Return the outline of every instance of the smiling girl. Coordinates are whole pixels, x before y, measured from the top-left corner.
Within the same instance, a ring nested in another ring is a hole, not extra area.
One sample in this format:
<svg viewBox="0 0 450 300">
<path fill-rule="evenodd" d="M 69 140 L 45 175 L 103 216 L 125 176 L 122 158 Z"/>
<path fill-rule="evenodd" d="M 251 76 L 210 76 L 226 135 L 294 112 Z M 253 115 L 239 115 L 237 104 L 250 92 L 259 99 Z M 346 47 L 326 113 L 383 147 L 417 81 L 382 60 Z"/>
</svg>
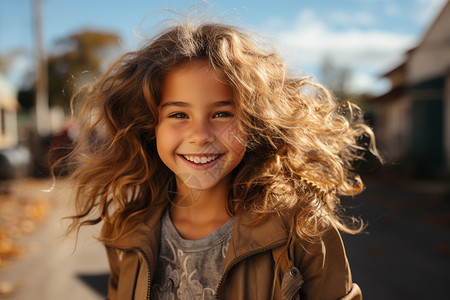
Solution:
<svg viewBox="0 0 450 300">
<path fill-rule="evenodd" d="M 106 246 L 111 268 L 108 299 L 361 299 L 360 289 L 352 281 L 349 267 L 338 229 L 350 233 L 360 232 L 361 227 L 350 226 L 340 214 L 339 195 L 355 195 L 363 190 L 360 178 L 351 171 L 352 162 L 359 158 L 361 147 L 358 143 L 364 135 L 369 141 L 373 132 L 363 123 L 359 109 L 348 103 L 337 104 L 326 89 L 301 77 L 289 74 L 279 56 L 253 43 L 253 36 L 231 26 L 219 24 L 183 24 L 167 29 L 138 51 L 124 54 L 91 89 L 80 117 L 83 135 L 73 155 L 79 160 L 75 173 L 77 211 L 69 231 L 103 221 L 102 241 Z M 369 149 L 376 152 L 372 142 Z"/>
</svg>

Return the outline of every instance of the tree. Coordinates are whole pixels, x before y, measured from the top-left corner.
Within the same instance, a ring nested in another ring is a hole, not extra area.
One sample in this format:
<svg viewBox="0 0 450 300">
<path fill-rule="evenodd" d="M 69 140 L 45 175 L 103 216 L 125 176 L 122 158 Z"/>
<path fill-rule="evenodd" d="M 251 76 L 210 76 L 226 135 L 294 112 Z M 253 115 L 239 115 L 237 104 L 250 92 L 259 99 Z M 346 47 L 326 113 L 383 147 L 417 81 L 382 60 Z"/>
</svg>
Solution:
<svg viewBox="0 0 450 300">
<path fill-rule="evenodd" d="M 5 54 L 0 55 L 0 74 L 5 74 L 9 72 L 11 67 L 19 56 L 24 54 L 24 50 L 20 48 L 18 48 L 10 51 Z"/>
<path fill-rule="evenodd" d="M 331 57 L 327 55 L 324 58 L 321 65 L 320 76 L 321 83 L 331 90 L 336 97 L 338 101 L 350 101 L 356 104 L 364 110 L 366 121 L 371 124 L 373 122 L 371 108 L 368 102 L 373 96 L 369 92 L 361 93 L 357 93 L 351 90 L 352 73 L 350 68 L 344 66 L 340 66 L 335 63 Z"/>
<path fill-rule="evenodd" d="M 327 55 L 324 58 L 322 63 L 320 72 L 321 82 L 337 96 L 337 98 L 342 99 L 348 98 L 350 94 L 350 87 L 349 87 L 351 80 L 351 70 L 347 67 L 337 66 L 331 57 Z"/>
<path fill-rule="evenodd" d="M 57 105 L 61 106 L 67 110 L 70 106 L 70 100 L 76 85 L 85 83 L 95 78 L 102 72 L 101 67 L 106 57 L 118 54 L 120 40 L 119 36 L 113 33 L 87 30 L 83 32 L 73 34 L 56 42 L 56 49 L 58 54 L 49 55 L 48 62 L 49 94 L 49 100 L 50 106 Z"/>
</svg>

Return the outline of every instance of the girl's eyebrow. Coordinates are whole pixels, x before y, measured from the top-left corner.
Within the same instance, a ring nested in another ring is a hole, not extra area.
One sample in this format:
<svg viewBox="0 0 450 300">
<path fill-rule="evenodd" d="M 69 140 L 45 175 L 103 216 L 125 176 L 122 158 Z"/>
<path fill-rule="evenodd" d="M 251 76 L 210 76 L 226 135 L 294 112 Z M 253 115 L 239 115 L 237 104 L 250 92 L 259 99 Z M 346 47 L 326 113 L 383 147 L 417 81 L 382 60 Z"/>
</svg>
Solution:
<svg viewBox="0 0 450 300">
<path fill-rule="evenodd" d="M 214 102 L 212 106 L 215 107 L 231 106 L 233 105 L 233 102 L 228 100 L 223 100 L 225 101 L 220 101 Z"/>
<path fill-rule="evenodd" d="M 185 107 L 190 106 L 187 102 L 177 101 L 170 101 L 168 102 L 167 102 L 161 105 L 160 108 L 164 108 L 165 107 L 170 106 Z"/>
<path fill-rule="evenodd" d="M 168 101 L 160 106 L 161 109 L 168 106 L 185 107 L 189 107 L 192 105 L 188 103 L 181 101 Z M 233 106 L 233 102 L 228 100 L 222 100 L 220 101 L 215 102 L 210 106 L 215 107 Z"/>
</svg>

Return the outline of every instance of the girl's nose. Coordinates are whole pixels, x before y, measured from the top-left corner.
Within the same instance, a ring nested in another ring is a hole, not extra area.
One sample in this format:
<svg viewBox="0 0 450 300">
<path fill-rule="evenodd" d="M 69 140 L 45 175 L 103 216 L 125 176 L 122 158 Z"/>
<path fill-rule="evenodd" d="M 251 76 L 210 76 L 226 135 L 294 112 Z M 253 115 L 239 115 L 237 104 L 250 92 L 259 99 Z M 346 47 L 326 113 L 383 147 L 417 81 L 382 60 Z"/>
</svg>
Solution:
<svg viewBox="0 0 450 300">
<path fill-rule="evenodd" d="M 199 120 L 197 121 L 193 121 L 190 127 L 188 138 L 189 143 L 199 145 L 203 145 L 211 143 L 215 140 L 215 138 L 210 126 L 207 121 Z"/>
</svg>

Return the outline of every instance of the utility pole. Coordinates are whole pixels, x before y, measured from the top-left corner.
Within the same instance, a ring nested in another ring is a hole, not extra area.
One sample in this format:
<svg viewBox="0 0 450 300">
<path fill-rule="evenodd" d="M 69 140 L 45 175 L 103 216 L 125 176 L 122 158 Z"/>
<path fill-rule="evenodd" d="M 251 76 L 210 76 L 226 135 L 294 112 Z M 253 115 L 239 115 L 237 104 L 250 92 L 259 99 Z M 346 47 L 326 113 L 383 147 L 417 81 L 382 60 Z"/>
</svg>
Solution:
<svg viewBox="0 0 450 300">
<path fill-rule="evenodd" d="M 32 0 L 33 2 L 35 40 L 36 62 L 36 83 L 35 106 L 35 128 L 38 135 L 42 137 L 49 134 L 49 115 L 48 92 L 48 80 L 47 61 L 44 44 L 42 25 L 42 0 Z"/>
</svg>

